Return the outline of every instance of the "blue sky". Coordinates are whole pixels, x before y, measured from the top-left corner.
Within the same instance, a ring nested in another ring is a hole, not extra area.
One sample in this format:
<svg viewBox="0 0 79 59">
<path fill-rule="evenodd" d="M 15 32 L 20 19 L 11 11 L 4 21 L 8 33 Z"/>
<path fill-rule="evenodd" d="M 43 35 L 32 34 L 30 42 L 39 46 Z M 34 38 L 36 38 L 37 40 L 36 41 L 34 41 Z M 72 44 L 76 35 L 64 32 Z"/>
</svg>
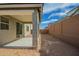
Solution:
<svg viewBox="0 0 79 59">
<path fill-rule="evenodd" d="M 45 3 L 43 7 L 43 11 L 42 18 L 40 25 L 40 28 L 43 29 L 48 26 L 49 23 L 54 23 L 54 22 L 59 20 L 62 19 L 63 15 L 64 16 L 68 14 L 65 14 L 77 6 L 79 6 L 79 3 Z"/>
</svg>

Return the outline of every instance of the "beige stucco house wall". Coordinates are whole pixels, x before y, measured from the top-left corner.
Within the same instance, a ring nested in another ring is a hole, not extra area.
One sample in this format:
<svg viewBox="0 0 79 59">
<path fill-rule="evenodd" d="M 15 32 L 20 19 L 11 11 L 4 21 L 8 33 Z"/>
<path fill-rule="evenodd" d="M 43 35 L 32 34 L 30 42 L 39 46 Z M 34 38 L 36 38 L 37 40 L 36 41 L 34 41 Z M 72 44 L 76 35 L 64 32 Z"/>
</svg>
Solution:
<svg viewBox="0 0 79 59">
<path fill-rule="evenodd" d="M 5 44 L 11 41 L 19 39 L 16 37 L 16 22 L 22 23 L 21 22 L 17 20 L 7 16 L 3 16 L 3 17 L 8 18 L 9 22 L 9 30 L 0 30 L 0 44 Z"/>
</svg>

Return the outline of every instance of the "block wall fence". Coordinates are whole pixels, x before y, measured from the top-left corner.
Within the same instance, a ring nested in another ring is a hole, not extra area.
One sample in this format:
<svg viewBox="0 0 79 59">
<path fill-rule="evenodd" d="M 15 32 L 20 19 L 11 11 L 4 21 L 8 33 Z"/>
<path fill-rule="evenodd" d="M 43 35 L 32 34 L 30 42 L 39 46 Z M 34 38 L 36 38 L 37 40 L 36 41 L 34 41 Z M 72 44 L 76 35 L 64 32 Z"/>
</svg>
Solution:
<svg viewBox="0 0 79 59">
<path fill-rule="evenodd" d="M 79 47 L 79 15 L 74 15 L 76 16 L 72 16 L 68 17 L 61 21 L 57 22 L 53 24 L 49 24 L 48 26 L 49 34 L 51 34 L 51 35 L 56 37 L 64 41 L 77 47 Z"/>
</svg>

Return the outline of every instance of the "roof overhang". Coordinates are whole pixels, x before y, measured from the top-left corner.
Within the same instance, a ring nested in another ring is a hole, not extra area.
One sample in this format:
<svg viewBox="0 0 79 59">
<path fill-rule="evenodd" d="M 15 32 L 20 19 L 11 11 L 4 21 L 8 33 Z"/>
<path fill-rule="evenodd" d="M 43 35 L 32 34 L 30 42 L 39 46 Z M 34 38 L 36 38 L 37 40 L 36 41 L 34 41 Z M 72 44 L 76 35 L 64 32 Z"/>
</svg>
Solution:
<svg viewBox="0 0 79 59">
<path fill-rule="evenodd" d="M 7 9 L 12 8 L 25 8 L 29 9 L 36 8 L 41 8 L 42 6 L 42 4 L 40 3 L 36 4 L 38 3 L 2 3 L 1 5 L 0 3 L 0 8 L 5 8 L 3 9 L 7 8 L 5 9 L 9 8 Z"/>
<path fill-rule="evenodd" d="M 23 16 L 23 15 L 26 15 L 28 20 L 25 20 L 26 18 L 23 18 L 24 19 L 24 21 L 22 20 L 24 22 L 26 21 L 27 22 L 27 21 L 30 22 L 32 20 L 31 18 L 28 18 L 28 15 L 30 17 L 32 16 L 32 12 L 33 12 L 32 10 L 34 10 L 37 9 L 40 16 L 39 16 L 41 21 L 42 4 L 39 3 L 2 3 L 2 4 L 0 4 L 0 15 L 11 15 L 13 17 L 17 18 L 17 19 L 20 19 L 21 21 L 22 17 L 25 17 L 25 16 Z M 15 15 L 20 15 L 16 17 Z M 13 11 L 14 10 L 14 11 Z M 21 16 L 22 15 L 22 16 Z M 19 17 L 20 16 L 20 17 Z"/>
</svg>

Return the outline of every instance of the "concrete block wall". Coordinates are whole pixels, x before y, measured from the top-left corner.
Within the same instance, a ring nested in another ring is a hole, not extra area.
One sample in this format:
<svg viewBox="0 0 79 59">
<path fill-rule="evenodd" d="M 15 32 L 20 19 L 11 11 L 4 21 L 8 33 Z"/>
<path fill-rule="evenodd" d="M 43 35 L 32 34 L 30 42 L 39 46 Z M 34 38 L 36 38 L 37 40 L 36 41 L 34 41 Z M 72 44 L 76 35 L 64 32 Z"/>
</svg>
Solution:
<svg viewBox="0 0 79 59">
<path fill-rule="evenodd" d="M 54 33 L 54 25 L 50 24 L 48 26 L 49 33 L 52 34 Z"/>
<path fill-rule="evenodd" d="M 63 40 L 64 41 L 69 43 L 77 47 L 79 47 L 79 15 L 74 15 L 76 16 L 71 16 L 68 18 L 66 18 L 62 21 L 56 23 L 48 26 L 49 33 L 53 36 L 54 36 Z"/>
</svg>

